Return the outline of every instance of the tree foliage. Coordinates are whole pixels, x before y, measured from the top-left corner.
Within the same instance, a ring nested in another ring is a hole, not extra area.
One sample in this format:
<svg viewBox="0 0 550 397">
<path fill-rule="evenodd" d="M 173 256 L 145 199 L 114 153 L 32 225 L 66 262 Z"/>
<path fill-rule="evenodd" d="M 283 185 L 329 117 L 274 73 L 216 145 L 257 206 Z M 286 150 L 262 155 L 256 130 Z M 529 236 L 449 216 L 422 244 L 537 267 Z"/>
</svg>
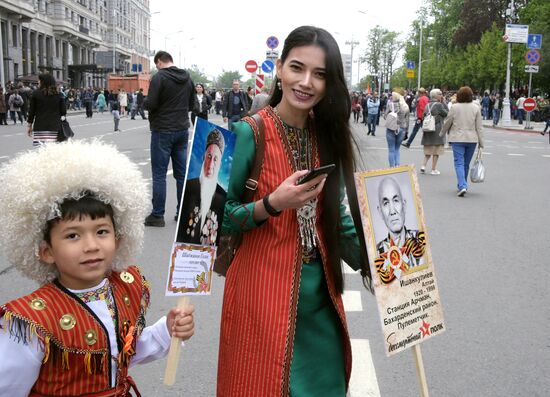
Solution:
<svg viewBox="0 0 550 397">
<path fill-rule="evenodd" d="M 405 42 L 402 63 L 398 65 L 391 84 L 416 87 L 416 78 L 414 84 L 405 78 L 405 60 L 414 60 L 417 66 L 419 61 L 420 27 L 422 25 L 422 62 L 421 85 L 427 88 L 432 87 L 455 89 L 463 85 L 469 85 L 477 91 L 502 91 L 505 85 L 508 44 L 503 41 L 505 23 L 529 24 L 529 32 L 543 34 L 543 45 L 541 51 L 540 73 L 533 75 L 533 86 L 535 91 L 550 92 L 550 9 L 550 0 L 515 0 L 516 14 L 508 17 L 506 11 L 509 0 L 427 0 L 425 9 L 420 10 L 416 19 L 411 26 L 411 30 Z M 512 89 L 527 86 L 529 75 L 524 72 L 526 46 L 521 44 L 512 44 L 511 81 Z"/>
<path fill-rule="evenodd" d="M 209 86 L 211 82 L 208 78 L 199 68 L 196 64 L 194 64 L 189 68 L 187 70 L 190 75 L 192 80 L 195 84 L 200 83 L 204 85 L 205 87 Z"/>
<path fill-rule="evenodd" d="M 235 79 L 241 81 L 242 75 L 237 71 L 226 71 L 224 70 L 220 76 L 216 79 L 216 84 L 218 88 L 230 89 L 232 87 L 232 83 Z"/>
</svg>

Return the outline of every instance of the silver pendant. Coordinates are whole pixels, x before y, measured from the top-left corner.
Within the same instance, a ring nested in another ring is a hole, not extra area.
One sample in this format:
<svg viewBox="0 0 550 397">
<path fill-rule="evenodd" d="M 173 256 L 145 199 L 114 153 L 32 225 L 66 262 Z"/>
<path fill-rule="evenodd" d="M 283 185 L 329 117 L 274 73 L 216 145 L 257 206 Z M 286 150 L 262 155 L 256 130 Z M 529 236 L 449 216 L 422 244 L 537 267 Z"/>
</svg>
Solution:
<svg viewBox="0 0 550 397">
<path fill-rule="evenodd" d="M 302 247 L 307 251 L 312 251 L 317 244 L 316 217 L 316 209 L 318 200 L 315 198 L 308 202 L 302 207 L 297 209 L 297 218 L 299 226 L 301 240 L 302 242 Z"/>
</svg>

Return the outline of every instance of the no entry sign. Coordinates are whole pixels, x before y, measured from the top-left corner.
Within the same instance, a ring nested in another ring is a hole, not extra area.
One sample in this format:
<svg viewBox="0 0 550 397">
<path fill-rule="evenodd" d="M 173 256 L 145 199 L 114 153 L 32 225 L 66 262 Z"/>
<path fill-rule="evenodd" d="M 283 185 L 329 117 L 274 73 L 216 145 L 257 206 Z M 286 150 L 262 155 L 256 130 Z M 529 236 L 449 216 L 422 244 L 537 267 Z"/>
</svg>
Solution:
<svg viewBox="0 0 550 397">
<path fill-rule="evenodd" d="M 525 111 L 530 112 L 536 109 L 537 106 L 536 101 L 532 98 L 526 98 L 524 102 L 524 107 Z"/>
<path fill-rule="evenodd" d="M 246 62 L 245 67 L 246 71 L 250 73 L 255 73 L 258 67 L 258 66 L 257 62 L 253 60 L 250 60 Z"/>
</svg>

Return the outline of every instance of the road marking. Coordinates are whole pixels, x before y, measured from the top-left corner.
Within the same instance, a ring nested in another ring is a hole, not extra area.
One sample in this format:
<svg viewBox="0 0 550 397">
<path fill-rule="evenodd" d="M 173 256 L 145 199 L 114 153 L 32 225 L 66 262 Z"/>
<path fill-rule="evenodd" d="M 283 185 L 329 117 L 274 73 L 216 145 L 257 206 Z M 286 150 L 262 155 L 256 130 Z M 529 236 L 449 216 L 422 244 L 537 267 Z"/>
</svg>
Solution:
<svg viewBox="0 0 550 397">
<path fill-rule="evenodd" d="M 9 156 L 0 156 L 0 159 L 5 159 L 9 158 Z"/>
<path fill-rule="evenodd" d="M 542 155 L 542 157 L 550 158 L 550 155 Z"/>
<path fill-rule="evenodd" d="M 142 166 L 150 164 L 150 162 L 148 161 L 144 161 L 146 162 L 141 162 L 137 164 L 141 166 Z"/>
<path fill-rule="evenodd" d="M 374 364 L 373 364 L 369 341 L 366 339 L 351 339 L 352 354 L 353 364 L 349 387 L 350 397 L 380 397 L 380 392 L 377 380 Z"/>
<path fill-rule="evenodd" d="M 344 290 L 344 293 L 342 294 L 342 298 L 344 306 L 346 312 L 353 312 L 362 311 L 361 292 L 359 291 L 348 290 Z"/>
<path fill-rule="evenodd" d="M 526 156 L 523 154 L 513 153 L 509 153 L 506 155 L 511 156 Z"/>
<path fill-rule="evenodd" d="M 526 143 L 531 144 L 542 144 L 545 142 L 539 141 L 529 141 Z"/>
<path fill-rule="evenodd" d="M 528 149 L 543 150 L 547 149 L 544 147 L 540 147 L 536 146 L 538 147 L 530 146 L 526 146 L 523 148 Z"/>
<path fill-rule="evenodd" d="M 517 143 L 517 141 L 504 140 L 503 143 Z"/>
</svg>

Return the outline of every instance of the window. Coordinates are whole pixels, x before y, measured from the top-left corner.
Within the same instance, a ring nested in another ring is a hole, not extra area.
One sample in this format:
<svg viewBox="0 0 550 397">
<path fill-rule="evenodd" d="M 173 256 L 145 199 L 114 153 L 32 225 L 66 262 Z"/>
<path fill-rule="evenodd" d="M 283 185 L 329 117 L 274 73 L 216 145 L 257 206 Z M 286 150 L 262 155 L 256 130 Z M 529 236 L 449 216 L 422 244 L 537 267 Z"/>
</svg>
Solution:
<svg viewBox="0 0 550 397">
<path fill-rule="evenodd" d="M 14 47 L 18 47 L 18 26 L 12 24 L 12 46 Z"/>
<path fill-rule="evenodd" d="M 57 38 L 55 41 L 55 57 L 58 58 L 59 58 L 60 54 L 60 42 Z"/>
</svg>

